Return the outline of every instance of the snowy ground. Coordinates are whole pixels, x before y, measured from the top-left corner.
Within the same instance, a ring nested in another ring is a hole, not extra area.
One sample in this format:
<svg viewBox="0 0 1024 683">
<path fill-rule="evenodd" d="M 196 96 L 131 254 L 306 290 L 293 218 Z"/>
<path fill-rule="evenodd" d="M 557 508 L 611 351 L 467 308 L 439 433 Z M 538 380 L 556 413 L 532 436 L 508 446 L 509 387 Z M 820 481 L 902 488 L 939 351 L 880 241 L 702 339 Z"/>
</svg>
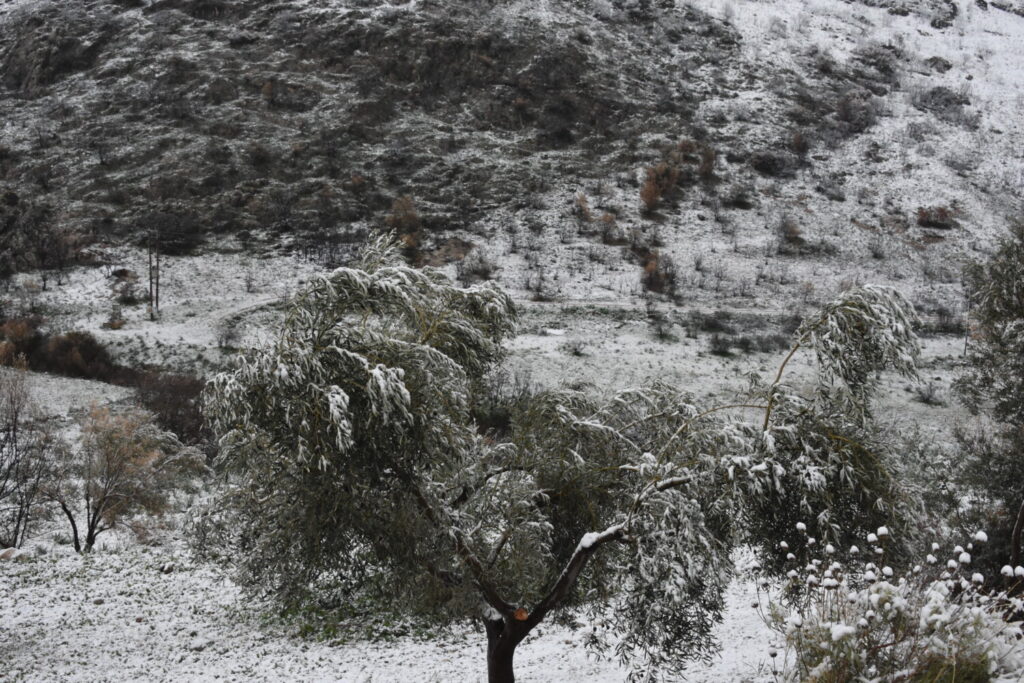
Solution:
<svg viewBox="0 0 1024 683">
<path fill-rule="evenodd" d="M 57 547 L 40 556 L 30 551 L 23 561 L 0 563 L 0 592 L 5 598 L 0 630 L 1 679 L 12 681 L 214 681 L 328 680 L 347 681 L 484 681 L 483 634 L 469 628 L 457 629 L 431 641 L 404 636 L 391 641 L 334 644 L 293 638 L 281 627 L 269 624 L 257 607 L 241 600 L 233 584 L 208 567 L 191 563 L 183 553 L 132 545 L 119 551 L 116 544 L 84 558 Z M 688 680 L 709 683 L 766 680 L 769 634 L 751 604 L 751 589 L 742 583 L 728 593 L 729 609 L 717 635 L 724 646 L 723 655 L 710 665 L 694 665 Z M 622 681 L 625 673 L 614 661 L 596 659 L 585 651 L 578 635 L 564 628 L 543 626 L 516 652 L 517 673 L 521 681 Z M 174 568 L 165 574 L 161 569 L 170 562 Z"/>
</svg>

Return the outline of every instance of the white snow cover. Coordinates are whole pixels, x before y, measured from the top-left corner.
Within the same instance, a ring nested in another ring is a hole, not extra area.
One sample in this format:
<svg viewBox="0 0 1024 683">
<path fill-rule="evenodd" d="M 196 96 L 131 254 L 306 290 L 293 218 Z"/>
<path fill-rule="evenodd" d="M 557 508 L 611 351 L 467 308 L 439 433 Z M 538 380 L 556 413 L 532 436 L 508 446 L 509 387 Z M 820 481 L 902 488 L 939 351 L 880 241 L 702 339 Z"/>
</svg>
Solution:
<svg viewBox="0 0 1024 683">
<path fill-rule="evenodd" d="M 184 551 L 130 546 L 120 551 L 113 545 L 90 556 L 78 556 L 60 547 L 22 562 L 0 562 L 0 595 L 4 595 L 4 617 L 0 622 L 0 659 L 4 667 L 4 680 L 55 681 L 233 681 L 328 680 L 360 682 L 485 681 L 484 634 L 470 627 L 454 629 L 432 639 L 402 635 L 377 641 L 321 642 L 293 637 L 283 626 L 267 621 L 262 604 L 241 600 L 239 588 L 207 566 L 192 563 Z M 725 620 L 716 633 L 725 651 L 709 665 L 694 664 L 687 678 L 697 683 L 770 680 L 769 634 L 752 602 L 757 602 L 754 584 L 741 583 L 728 590 Z M 614 660 L 595 660 L 582 646 L 582 633 L 544 624 L 516 652 L 516 669 L 520 680 L 536 682 L 592 681 L 596 683 L 621 682 L 626 674 Z M 170 573 L 160 571 L 173 564 Z"/>
</svg>

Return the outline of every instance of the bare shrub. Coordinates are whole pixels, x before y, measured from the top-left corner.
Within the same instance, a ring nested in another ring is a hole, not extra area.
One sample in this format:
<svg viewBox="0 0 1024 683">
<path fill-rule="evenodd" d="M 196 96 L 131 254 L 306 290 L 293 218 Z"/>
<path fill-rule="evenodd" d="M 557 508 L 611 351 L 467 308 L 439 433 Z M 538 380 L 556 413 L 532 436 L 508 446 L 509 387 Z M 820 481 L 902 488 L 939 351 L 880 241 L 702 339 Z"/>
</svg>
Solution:
<svg viewBox="0 0 1024 683">
<path fill-rule="evenodd" d="M 715 165 L 717 157 L 717 152 L 712 148 L 708 146 L 704 146 L 700 152 L 700 161 L 697 169 L 699 177 L 705 182 L 711 182 L 715 177 Z"/>
<path fill-rule="evenodd" d="M 491 279 L 499 267 L 483 248 L 475 248 L 467 256 L 457 263 L 457 278 L 465 287 L 476 281 L 486 281 Z"/>
<path fill-rule="evenodd" d="M 780 252 L 784 254 L 798 252 L 807 245 L 807 241 L 803 236 L 803 231 L 795 219 L 789 215 L 784 215 L 780 220 L 777 230 L 779 238 L 781 243 Z"/>
<path fill-rule="evenodd" d="M 574 200 L 573 209 L 573 214 L 580 222 L 588 224 L 593 220 L 592 212 L 585 194 L 579 193 Z"/>
<path fill-rule="evenodd" d="M 709 351 L 714 355 L 726 357 L 731 355 L 731 351 L 733 344 L 732 340 L 728 336 L 719 334 L 713 334 L 709 341 Z"/>
<path fill-rule="evenodd" d="M 117 415 L 106 409 L 93 407 L 83 425 L 83 436 L 78 448 L 70 451 L 59 465 L 55 480 L 46 493 L 58 505 L 70 524 L 75 551 L 91 552 L 99 535 L 118 526 L 138 513 L 160 515 L 168 509 L 173 491 L 189 486 L 192 479 L 206 471 L 200 451 L 182 445 L 174 435 L 159 429 L 148 414 L 137 410 Z"/>
<path fill-rule="evenodd" d="M 400 235 L 413 233 L 419 230 L 421 226 L 421 220 L 412 198 L 406 194 L 394 199 L 389 213 L 385 220 L 387 227 Z"/>
<path fill-rule="evenodd" d="M 412 198 L 406 194 L 393 200 L 390 212 L 385 219 L 386 226 L 398 235 L 403 245 L 403 254 L 410 263 L 418 263 L 421 258 L 421 246 L 422 242 L 421 227 L 422 223 Z"/>
<path fill-rule="evenodd" d="M 605 212 L 599 220 L 601 240 L 604 244 L 611 245 L 622 245 L 628 243 L 626 232 L 618 225 L 615 214 Z"/>
<path fill-rule="evenodd" d="M 945 401 L 942 397 L 942 393 L 938 384 L 929 380 L 928 382 L 923 382 L 915 386 L 914 399 L 919 402 L 931 406 L 940 406 L 945 405 Z"/>
<path fill-rule="evenodd" d="M 644 268 L 641 280 L 643 287 L 648 291 L 666 294 L 672 296 L 676 294 L 678 282 L 678 273 L 675 263 L 670 256 L 661 254 L 657 251 L 652 251 L 644 264 Z"/>
<path fill-rule="evenodd" d="M 232 318 L 225 318 L 218 322 L 215 329 L 217 347 L 223 349 L 231 349 L 236 348 L 241 339 L 241 333 L 239 328 L 238 321 Z"/>
</svg>

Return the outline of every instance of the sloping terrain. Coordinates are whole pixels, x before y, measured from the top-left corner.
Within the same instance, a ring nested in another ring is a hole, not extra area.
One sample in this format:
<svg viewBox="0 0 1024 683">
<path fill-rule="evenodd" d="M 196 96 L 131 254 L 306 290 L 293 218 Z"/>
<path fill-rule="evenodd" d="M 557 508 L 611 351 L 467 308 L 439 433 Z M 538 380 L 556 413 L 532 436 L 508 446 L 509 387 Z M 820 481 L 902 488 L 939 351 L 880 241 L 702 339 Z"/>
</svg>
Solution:
<svg viewBox="0 0 1024 683">
<path fill-rule="evenodd" d="M 0 35 L 2 240 L 8 271 L 98 258 L 90 243 L 142 243 L 155 234 L 166 253 L 185 253 L 230 234 L 254 251 L 283 247 L 324 263 L 337 263 L 368 229 L 388 225 L 408 234 L 418 262 L 440 264 L 479 248 L 464 276 L 495 278 L 537 298 L 612 299 L 641 293 L 641 268 L 669 270 L 648 288 L 693 300 L 815 300 L 854 280 L 899 283 L 931 308 L 958 306 L 958 260 L 990 242 L 1016 207 L 1024 165 L 1012 141 L 1020 135 L 1021 74 L 1016 67 L 1024 21 L 1010 4 L 927 2 L 816 3 L 529 2 L 349 2 L 255 3 L 238 0 L 16 3 L 4 8 Z M 649 205 L 640 199 L 650 171 L 654 178 Z"/>
</svg>

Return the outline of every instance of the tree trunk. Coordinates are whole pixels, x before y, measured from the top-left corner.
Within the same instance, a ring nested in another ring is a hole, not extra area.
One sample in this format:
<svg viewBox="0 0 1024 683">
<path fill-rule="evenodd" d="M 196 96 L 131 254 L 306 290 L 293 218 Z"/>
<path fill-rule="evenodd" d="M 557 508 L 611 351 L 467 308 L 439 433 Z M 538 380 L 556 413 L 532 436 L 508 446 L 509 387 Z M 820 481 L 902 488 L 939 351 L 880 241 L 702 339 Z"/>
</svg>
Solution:
<svg viewBox="0 0 1024 683">
<path fill-rule="evenodd" d="M 73 534 L 73 542 L 75 551 L 81 553 L 81 547 L 77 525 L 73 515 L 69 509 L 63 501 L 60 501 L 60 506 L 65 514 L 70 523 Z"/>
<path fill-rule="evenodd" d="M 98 534 L 104 530 L 100 525 L 101 517 L 99 507 L 87 513 L 87 530 L 84 548 L 84 552 L 88 553 L 91 552 L 95 544 Z"/>
<path fill-rule="evenodd" d="M 1024 502 L 1022 502 L 1013 529 L 1011 536 L 1011 553 L 1010 562 L 1011 566 L 1015 568 L 1020 565 L 1020 558 L 1022 534 L 1024 530 Z"/>
<path fill-rule="evenodd" d="M 494 620 L 485 618 L 484 623 L 488 638 L 487 655 L 488 683 L 514 683 L 513 661 L 515 649 L 522 638 L 516 638 L 509 632 L 503 619 Z"/>
</svg>

